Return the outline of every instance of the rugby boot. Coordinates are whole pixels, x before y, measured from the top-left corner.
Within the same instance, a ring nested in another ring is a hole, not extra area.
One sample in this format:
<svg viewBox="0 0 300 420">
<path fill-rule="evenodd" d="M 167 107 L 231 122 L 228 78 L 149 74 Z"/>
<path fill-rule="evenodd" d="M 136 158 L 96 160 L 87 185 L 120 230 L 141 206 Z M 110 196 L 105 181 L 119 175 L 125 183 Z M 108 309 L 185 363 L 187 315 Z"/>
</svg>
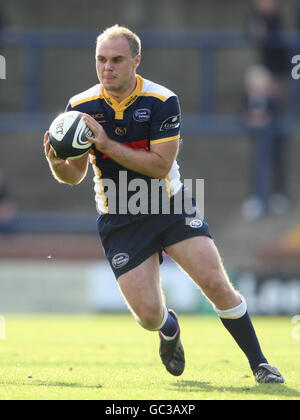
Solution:
<svg viewBox="0 0 300 420">
<path fill-rule="evenodd" d="M 255 380 L 259 383 L 284 383 L 285 379 L 284 378 L 276 367 L 269 365 L 261 365 L 263 366 L 259 366 L 253 370 L 253 374 L 255 378 Z"/>
<path fill-rule="evenodd" d="M 179 376 L 183 373 L 185 366 L 185 361 L 184 350 L 180 338 L 180 329 L 177 316 L 174 311 L 169 309 L 168 310 L 172 317 L 176 320 L 178 328 L 177 332 L 173 340 L 166 340 L 161 332 L 159 332 L 160 341 L 160 345 L 159 352 L 161 359 L 166 368 L 168 372 L 175 376 Z"/>
</svg>

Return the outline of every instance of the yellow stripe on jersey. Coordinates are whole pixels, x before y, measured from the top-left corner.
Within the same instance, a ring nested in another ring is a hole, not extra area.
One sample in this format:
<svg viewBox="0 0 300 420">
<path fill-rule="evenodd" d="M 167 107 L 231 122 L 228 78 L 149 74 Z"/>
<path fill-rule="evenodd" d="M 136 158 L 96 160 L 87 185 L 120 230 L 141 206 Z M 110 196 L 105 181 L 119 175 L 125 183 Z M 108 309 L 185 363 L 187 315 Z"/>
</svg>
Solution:
<svg viewBox="0 0 300 420">
<path fill-rule="evenodd" d="M 154 97 L 159 99 L 164 102 L 168 99 L 168 98 L 162 95 L 152 92 L 141 92 L 140 96 L 150 97 Z"/>
<path fill-rule="evenodd" d="M 172 137 L 168 137 L 155 140 L 150 140 L 150 144 L 158 144 L 171 141 L 178 140 L 180 139 L 180 134 L 177 135 Z"/>
<path fill-rule="evenodd" d="M 93 151 L 90 154 L 90 161 L 93 166 L 94 174 L 95 174 L 94 183 L 95 181 L 96 202 L 100 211 L 106 214 L 110 213 L 109 212 L 107 201 L 107 197 L 105 196 L 103 183 L 102 181 L 103 175 L 102 177 L 102 172 L 98 166 L 96 166 L 96 157 Z M 98 203 L 97 197 L 98 193 L 100 195 L 100 199 L 102 202 Z M 98 191 L 97 185 L 99 186 L 99 190 Z"/>
<path fill-rule="evenodd" d="M 73 103 L 71 103 L 72 108 L 73 108 L 83 103 L 99 99 L 103 99 L 103 94 L 95 96 L 94 96 L 82 99 L 77 101 Z"/>
<path fill-rule="evenodd" d="M 170 199 L 172 197 L 172 193 L 170 183 L 170 178 L 168 174 L 165 179 L 166 179 L 166 187 L 168 194 L 168 195 Z"/>
</svg>

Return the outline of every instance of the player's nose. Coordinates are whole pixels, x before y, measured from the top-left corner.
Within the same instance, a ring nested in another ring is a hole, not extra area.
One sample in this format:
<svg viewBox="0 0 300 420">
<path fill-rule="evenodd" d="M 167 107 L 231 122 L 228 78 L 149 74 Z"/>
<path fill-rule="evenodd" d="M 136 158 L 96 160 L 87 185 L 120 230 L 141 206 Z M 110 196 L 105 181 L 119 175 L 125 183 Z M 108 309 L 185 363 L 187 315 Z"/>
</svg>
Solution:
<svg viewBox="0 0 300 420">
<path fill-rule="evenodd" d="M 109 60 L 106 61 L 108 62 L 106 62 L 104 67 L 104 71 L 108 71 L 109 72 L 113 70 L 114 69 L 113 62 Z"/>
</svg>

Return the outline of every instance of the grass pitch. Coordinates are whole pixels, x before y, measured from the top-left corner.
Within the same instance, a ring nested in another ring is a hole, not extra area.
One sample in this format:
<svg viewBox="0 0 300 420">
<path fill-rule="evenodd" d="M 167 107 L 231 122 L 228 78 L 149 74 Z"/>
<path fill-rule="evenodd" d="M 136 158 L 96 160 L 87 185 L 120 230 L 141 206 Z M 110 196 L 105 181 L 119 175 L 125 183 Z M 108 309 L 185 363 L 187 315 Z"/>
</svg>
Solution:
<svg viewBox="0 0 300 420">
<path fill-rule="evenodd" d="M 300 376 L 299 361 L 300 339 L 293 338 L 291 319 L 287 317 L 279 318 L 269 317 L 253 318 L 254 324 L 265 354 L 271 363 L 279 367 L 286 379 L 286 384 L 256 384 L 243 354 L 216 317 L 180 316 L 180 320 L 187 364 L 183 375 L 176 378 L 167 373 L 160 360 L 158 353 L 158 333 L 150 333 L 138 326 L 130 315 L 65 316 L 55 315 L 37 315 L 33 316 L 6 316 L 6 340 L 0 340 L 0 400 L 7 400 L 142 400 L 191 400 L 220 399 L 229 400 L 300 399 Z"/>
</svg>

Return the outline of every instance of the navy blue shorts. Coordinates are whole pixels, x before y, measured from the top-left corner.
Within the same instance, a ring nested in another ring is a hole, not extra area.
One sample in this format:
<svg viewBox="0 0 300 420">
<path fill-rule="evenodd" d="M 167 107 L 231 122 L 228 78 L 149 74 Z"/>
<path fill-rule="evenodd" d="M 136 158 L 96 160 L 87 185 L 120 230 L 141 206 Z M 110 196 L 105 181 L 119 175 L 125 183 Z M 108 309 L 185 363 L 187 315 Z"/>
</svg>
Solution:
<svg viewBox="0 0 300 420">
<path fill-rule="evenodd" d="M 97 222 L 98 230 L 106 256 L 117 279 L 120 276 L 136 267 L 152 255 L 158 252 L 162 264 L 162 253 L 168 246 L 186 239 L 197 236 L 207 236 L 211 238 L 208 225 L 199 215 L 199 210 L 194 206 L 195 214 L 186 214 L 184 211 L 180 214 L 144 214 L 134 215 L 102 214 L 98 217 Z"/>
</svg>

